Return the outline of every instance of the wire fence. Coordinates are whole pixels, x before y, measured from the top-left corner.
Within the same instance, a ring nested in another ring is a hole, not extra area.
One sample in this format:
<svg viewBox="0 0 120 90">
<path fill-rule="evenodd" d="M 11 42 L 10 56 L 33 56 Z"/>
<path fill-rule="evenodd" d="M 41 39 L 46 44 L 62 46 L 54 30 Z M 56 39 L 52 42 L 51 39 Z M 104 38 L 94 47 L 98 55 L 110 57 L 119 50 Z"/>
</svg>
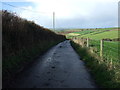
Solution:
<svg viewBox="0 0 120 90">
<path fill-rule="evenodd" d="M 77 43 L 81 45 L 82 47 L 86 47 L 90 49 L 90 51 L 100 57 L 102 62 L 108 63 L 107 64 L 107 65 L 114 68 L 119 67 L 120 69 L 120 59 L 119 54 L 120 50 L 118 49 L 120 46 L 119 47 L 120 42 L 116 41 L 111 41 L 99 40 L 95 40 L 87 38 L 72 37 L 72 40 Z"/>
</svg>

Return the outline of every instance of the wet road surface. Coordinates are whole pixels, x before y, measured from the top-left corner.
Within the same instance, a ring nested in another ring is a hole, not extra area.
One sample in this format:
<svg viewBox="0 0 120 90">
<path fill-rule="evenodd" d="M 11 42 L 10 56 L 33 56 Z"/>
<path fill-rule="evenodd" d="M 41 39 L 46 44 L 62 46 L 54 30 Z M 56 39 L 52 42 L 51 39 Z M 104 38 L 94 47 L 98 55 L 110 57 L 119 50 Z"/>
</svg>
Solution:
<svg viewBox="0 0 120 90">
<path fill-rule="evenodd" d="M 80 60 L 79 57 L 71 46 L 69 40 L 59 43 L 59 44 L 52 48 L 46 53 L 41 57 L 36 60 L 36 62 L 31 65 L 29 69 L 27 69 L 23 74 L 22 72 L 20 76 L 13 86 L 15 88 L 94 88 L 96 87 L 87 70 L 84 65 L 83 61 Z"/>
</svg>

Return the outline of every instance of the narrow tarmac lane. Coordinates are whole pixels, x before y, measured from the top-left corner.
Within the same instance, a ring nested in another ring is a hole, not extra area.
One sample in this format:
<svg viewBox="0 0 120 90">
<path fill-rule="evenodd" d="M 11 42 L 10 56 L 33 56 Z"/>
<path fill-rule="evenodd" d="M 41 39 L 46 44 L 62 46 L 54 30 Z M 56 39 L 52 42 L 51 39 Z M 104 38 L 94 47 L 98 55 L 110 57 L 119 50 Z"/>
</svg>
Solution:
<svg viewBox="0 0 120 90">
<path fill-rule="evenodd" d="M 32 66 L 23 73 L 21 75 L 15 83 L 16 84 L 12 86 L 15 88 L 94 88 L 96 87 L 87 70 L 84 65 L 84 64 L 79 58 L 79 57 L 71 46 L 69 40 L 60 43 L 51 49 L 45 54 L 37 60 L 36 61 L 36 62 L 32 64 Z"/>
</svg>

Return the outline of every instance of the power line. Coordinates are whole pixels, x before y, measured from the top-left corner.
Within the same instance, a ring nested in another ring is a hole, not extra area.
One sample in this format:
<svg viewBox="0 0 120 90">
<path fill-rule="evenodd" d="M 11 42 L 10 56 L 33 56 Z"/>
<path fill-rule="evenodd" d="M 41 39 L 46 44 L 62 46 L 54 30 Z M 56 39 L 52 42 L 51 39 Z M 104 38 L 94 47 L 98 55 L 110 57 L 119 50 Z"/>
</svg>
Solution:
<svg viewBox="0 0 120 90">
<path fill-rule="evenodd" d="M 41 12 L 37 11 L 24 8 L 16 6 L 3 2 L 1 2 L 5 5 L 7 5 L 15 8 L 19 8 L 20 9 L 29 11 L 37 13 L 41 13 L 44 14 L 42 13 L 47 14 L 47 12 Z M 52 15 L 52 12 L 48 12 L 51 13 Z"/>
<path fill-rule="evenodd" d="M 37 11 L 24 8 L 16 6 L 3 2 L 1 2 L 5 5 L 7 5 L 15 8 L 19 8 L 20 9 L 29 11 L 41 14 L 45 13 L 43 14 L 49 14 L 46 12 L 41 12 Z M 53 12 L 53 30 L 55 30 L 55 12 Z M 52 12 L 48 12 L 51 13 L 52 15 Z"/>
</svg>

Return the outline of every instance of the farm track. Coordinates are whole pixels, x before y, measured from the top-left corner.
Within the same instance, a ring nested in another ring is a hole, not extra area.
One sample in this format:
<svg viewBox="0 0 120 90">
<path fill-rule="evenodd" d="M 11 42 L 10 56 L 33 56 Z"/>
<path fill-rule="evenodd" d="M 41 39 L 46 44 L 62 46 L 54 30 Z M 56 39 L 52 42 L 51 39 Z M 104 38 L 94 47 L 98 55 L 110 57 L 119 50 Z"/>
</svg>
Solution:
<svg viewBox="0 0 120 90">
<path fill-rule="evenodd" d="M 10 86 L 13 88 L 96 88 L 96 86 L 90 75 L 88 71 L 84 65 L 84 62 L 79 59 L 79 57 L 72 47 L 71 48 L 70 41 L 68 40 L 63 42 L 62 42 L 57 45 L 49 50 L 49 51 L 42 56 L 41 56 L 28 68 L 15 78 L 17 79 L 16 80 L 13 85 Z"/>
</svg>

